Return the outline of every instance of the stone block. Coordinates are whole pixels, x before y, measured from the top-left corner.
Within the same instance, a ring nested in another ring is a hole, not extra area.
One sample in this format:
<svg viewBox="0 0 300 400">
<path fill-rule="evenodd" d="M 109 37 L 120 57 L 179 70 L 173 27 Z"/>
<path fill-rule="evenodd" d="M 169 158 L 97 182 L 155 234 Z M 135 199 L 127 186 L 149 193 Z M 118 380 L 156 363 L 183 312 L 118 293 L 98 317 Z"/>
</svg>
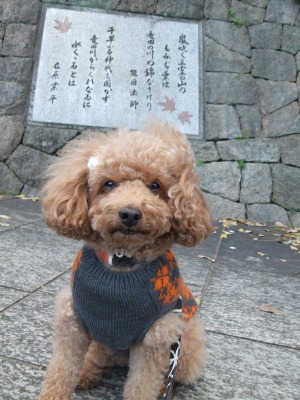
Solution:
<svg viewBox="0 0 300 400">
<path fill-rule="evenodd" d="M 239 18 L 240 19 L 247 25 L 257 24 L 263 21 L 264 20 L 265 10 L 264 8 L 258 7 L 236 0 L 232 0 L 231 6 L 235 11 L 235 18 Z"/>
<path fill-rule="evenodd" d="M 5 32 L 6 25 L 0 22 L 0 39 L 3 39 Z"/>
<path fill-rule="evenodd" d="M 253 163 L 247 163 L 245 167 L 242 171 L 241 191 L 240 196 L 240 202 L 249 204 L 258 203 L 269 203 L 270 201 L 272 189 L 272 182 L 271 173 L 269 165 L 265 164 Z"/>
<path fill-rule="evenodd" d="M 237 140 L 223 141 L 217 143 L 217 149 L 219 153 L 222 160 L 242 160 L 250 162 L 263 162 L 274 163 L 279 162 L 280 157 L 278 145 L 275 140 L 269 139 L 245 139 L 241 140 Z"/>
<path fill-rule="evenodd" d="M 24 136 L 23 140 L 23 144 L 40 150 L 49 154 L 53 154 L 63 147 L 63 146 L 77 135 L 78 131 L 75 130 L 43 127 L 27 126 Z"/>
<path fill-rule="evenodd" d="M 242 27 L 238 27 L 232 23 L 223 21 L 210 20 L 205 23 L 205 34 L 210 38 L 214 40 L 218 43 L 231 50 L 249 57 L 251 56 L 251 50 L 250 39 L 247 28 L 243 26 Z"/>
<path fill-rule="evenodd" d="M 299 102 L 294 102 L 262 118 L 262 125 L 265 138 L 266 137 L 274 137 L 278 136 L 283 135 L 286 129 L 291 125 L 291 121 L 294 121 L 298 117 L 299 113 Z"/>
<path fill-rule="evenodd" d="M 120 4 L 120 0 L 46 0 L 42 1 L 45 3 L 60 4 L 68 6 L 69 6 L 92 7 L 110 10 L 116 10 L 118 5 Z"/>
<path fill-rule="evenodd" d="M 280 136 L 295 134 L 300 134 L 300 116 L 297 116 L 297 117 L 283 132 L 282 131 Z"/>
<path fill-rule="evenodd" d="M 208 193 L 203 193 L 206 200 L 212 215 L 212 219 L 215 220 L 226 218 L 241 219 L 245 219 L 246 212 L 245 205 L 243 204 L 226 199 L 219 196 Z"/>
<path fill-rule="evenodd" d="M 33 55 L 36 30 L 36 26 L 27 24 L 18 24 L 12 23 L 7 26 L 3 45 L 3 49 L 2 54 L 6 56 L 27 57 L 32 57 Z"/>
<path fill-rule="evenodd" d="M 280 51 L 269 49 L 253 49 L 252 54 L 252 59 L 251 59 L 253 67 L 252 69 L 252 73 L 255 77 L 267 79 L 275 81 L 296 81 L 296 64 L 293 55 Z"/>
<path fill-rule="evenodd" d="M 0 117 L 1 146 L 0 147 L 0 160 L 3 161 L 7 159 L 10 154 L 14 151 L 21 141 L 25 128 L 24 116 L 16 115 L 14 116 L 4 116 Z"/>
<path fill-rule="evenodd" d="M 285 164 L 288 164 L 294 166 L 300 167 L 300 134 L 295 134 L 297 135 L 294 135 L 283 137 L 277 139 L 277 144 L 278 142 L 281 157 L 281 161 Z"/>
<path fill-rule="evenodd" d="M 300 69 L 300 50 L 295 57 L 297 70 L 299 73 Z"/>
<path fill-rule="evenodd" d="M 289 213 L 289 218 L 293 226 L 299 229 L 300 227 L 300 212 L 292 212 L 294 213 Z"/>
<path fill-rule="evenodd" d="M 52 162 L 56 158 L 54 158 L 49 155 L 39 151 L 23 145 L 19 145 L 16 150 L 12 153 L 7 162 L 8 165 L 17 176 L 21 179 L 23 183 L 36 188 L 40 188 L 43 181 L 43 175 L 46 169 Z"/>
<path fill-rule="evenodd" d="M 14 80 L 19 81 L 23 81 L 27 82 L 30 78 L 31 71 L 32 59 L 30 58 L 8 57 L 0 57 L 0 80 L 8 81 L 12 81 Z"/>
<path fill-rule="evenodd" d="M 207 37 L 205 39 L 205 47 L 206 51 L 205 60 L 205 70 L 212 72 L 233 72 L 246 73 L 250 72 L 251 66 L 250 59 L 243 55 L 227 49 L 227 48 L 219 44 L 215 41 Z"/>
<path fill-rule="evenodd" d="M 124 11 L 138 12 L 147 13 L 155 13 L 156 6 L 158 2 L 154 0 L 150 0 L 146 2 L 142 0 L 132 0 L 134 1 L 128 0 L 121 0 L 119 5 L 117 6 L 117 10 Z"/>
<path fill-rule="evenodd" d="M 208 1 L 205 2 L 204 13 L 205 18 L 209 19 L 222 20 L 227 20 L 227 12 L 228 8 L 230 8 L 231 1 L 229 0 L 219 0 L 218 2 Z"/>
<path fill-rule="evenodd" d="M 225 105 L 213 105 L 211 104 L 206 106 L 205 121 L 205 133 L 206 139 L 210 140 L 229 139 L 235 138 L 241 135 L 241 129 L 237 112 L 236 111 L 233 106 Z"/>
<path fill-rule="evenodd" d="M 15 113 L 23 111 L 26 102 L 27 96 L 27 84 L 16 82 L 8 82 L 0 81 L 0 114 L 6 114 L 14 112 Z"/>
<path fill-rule="evenodd" d="M 277 50 L 280 49 L 281 43 L 282 29 L 282 25 L 277 23 L 268 23 L 262 22 L 264 23 L 249 26 L 249 31 L 252 48 L 260 48 L 273 49 Z"/>
<path fill-rule="evenodd" d="M 244 0 L 244 3 L 247 3 L 251 5 L 264 8 L 268 5 L 269 1 L 270 0 Z"/>
<path fill-rule="evenodd" d="M 284 24 L 294 25 L 294 23 L 299 12 L 300 7 L 296 3 L 294 0 L 270 0 L 269 4 L 268 4 L 265 17 L 265 21 L 272 22 L 276 22 Z"/>
<path fill-rule="evenodd" d="M 203 165 L 202 167 L 198 167 L 197 170 L 200 176 L 200 188 L 206 192 L 224 197 L 230 200 L 237 201 L 239 198 L 240 192 L 240 188 L 241 172 L 236 162 L 212 162 Z"/>
<path fill-rule="evenodd" d="M 273 81 L 268 81 L 260 79 L 257 79 L 256 82 L 258 88 L 258 92 L 261 105 L 261 110 L 263 115 L 269 114 L 289 104 L 298 98 L 297 86 L 295 83 L 284 81 L 275 82 Z"/>
<path fill-rule="evenodd" d="M 299 52 L 300 50 L 300 27 L 293 27 L 288 25 L 284 25 L 283 29 L 282 44 L 281 49 L 290 53 L 295 54 Z"/>
<path fill-rule="evenodd" d="M 195 155 L 196 160 L 198 160 L 204 162 L 216 161 L 220 158 L 215 146 L 216 145 L 212 142 L 208 142 L 204 141 L 199 142 L 197 139 L 198 145 L 194 148 L 193 146 L 193 148 Z"/>
<path fill-rule="evenodd" d="M 32 23 L 37 23 L 40 5 L 40 0 L 2 0 L 0 6 L 0 21 L 7 23 L 15 22 Z"/>
<path fill-rule="evenodd" d="M 299 12 L 295 20 L 295 25 L 296 27 L 300 27 L 300 14 Z"/>
<path fill-rule="evenodd" d="M 19 194 L 23 186 L 23 184 L 20 180 L 4 163 L 0 162 L 0 194 L 7 194 L 14 195 Z"/>
<path fill-rule="evenodd" d="M 237 105 L 236 108 L 240 121 L 242 135 L 245 135 L 250 138 L 253 137 L 261 137 L 261 116 L 259 108 L 255 105 L 251 106 L 247 105 Z"/>
<path fill-rule="evenodd" d="M 236 104 L 255 104 L 258 98 L 257 94 L 257 90 L 254 78 L 249 74 L 241 74 L 208 72 L 205 79 L 205 99 L 207 103 Z"/>
<path fill-rule="evenodd" d="M 295 167 L 288 166 L 283 164 L 278 164 L 273 166 L 272 170 L 273 182 L 273 188 L 272 201 L 288 210 L 292 209 L 298 211 L 300 210 L 300 169 Z"/>
<path fill-rule="evenodd" d="M 158 0 L 158 2 L 154 0 L 155 6 L 157 2 L 156 13 L 160 15 L 171 17 L 184 18 L 195 19 L 199 19 L 203 18 L 204 14 L 204 0 L 191 0 L 187 2 L 183 2 L 180 0 Z M 141 3 L 145 3 L 144 1 L 140 1 Z"/>
<path fill-rule="evenodd" d="M 247 205 L 247 219 L 252 221 L 269 222 L 275 223 L 273 222 L 280 222 L 287 226 L 291 225 L 289 220 L 288 215 L 285 209 L 277 205 L 273 204 L 254 204 L 252 205 Z"/>
</svg>

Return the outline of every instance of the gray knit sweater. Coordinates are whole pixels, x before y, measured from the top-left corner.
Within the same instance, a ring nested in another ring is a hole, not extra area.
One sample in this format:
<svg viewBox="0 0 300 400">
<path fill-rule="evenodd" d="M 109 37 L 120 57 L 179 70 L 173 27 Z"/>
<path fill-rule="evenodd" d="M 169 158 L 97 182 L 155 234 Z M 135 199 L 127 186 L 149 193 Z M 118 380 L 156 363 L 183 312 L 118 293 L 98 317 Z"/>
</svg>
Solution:
<svg viewBox="0 0 300 400">
<path fill-rule="evenodd" d="M 116 351 L 125 351 L 134 343 L 142 341 L 146 333 L 154 322 L 163 316 L 174 308 L 179 295 L 182 296 L 184 320 L 189 318 L 196 312 L 197 306 L 195 300 L 181 278 L 176 260 L 170 250 L 153 261 L 147 262 L 130 272 L 112 271 L 101 262 L 93 249 L 84 246 L 77 256 L 73 266 L 72 287 L 75 312 L 80 324 L 88 331 L 93 339 L 106 347 Z"/>
</svg>

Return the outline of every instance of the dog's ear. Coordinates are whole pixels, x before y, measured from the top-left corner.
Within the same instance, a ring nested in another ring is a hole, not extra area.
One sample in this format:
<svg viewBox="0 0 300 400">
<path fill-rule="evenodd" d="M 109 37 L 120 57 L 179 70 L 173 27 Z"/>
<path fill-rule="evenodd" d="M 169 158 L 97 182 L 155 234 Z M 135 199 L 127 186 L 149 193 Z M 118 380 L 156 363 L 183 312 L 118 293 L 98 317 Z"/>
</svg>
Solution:
<svg viewBox="0 0 300 400">
<path fill-rule="evenodd" d="M 46 175 L 47 182 L 42 190 L 42 208 L 47 225 L 62 235 L 78 239 L 82 239 L 88 237 L 92 232 L 88 217 L 88 190 L 87 186 L 88 170 L 88 161 L 92 153 L 91 146 L 88 142 L 80 141 L 80 144 L 70 147 L 59 160 L 50 166 Z"/>
<path fill-rule="evenodd" d="M 181 245 L 191 247 L 196 245 L 207 238 L 207 237 L 212 230 L 210 213 L 207 206 L 199 186 L 199 178 L 196 174 L 192 165 L 187 165 L 184 169 L 179 181 L 170 188 L 168 192 L 169 200 L 169 205 L 173 214 L 172 228 L 175 234 L 175 241 Z"/>
</svg>

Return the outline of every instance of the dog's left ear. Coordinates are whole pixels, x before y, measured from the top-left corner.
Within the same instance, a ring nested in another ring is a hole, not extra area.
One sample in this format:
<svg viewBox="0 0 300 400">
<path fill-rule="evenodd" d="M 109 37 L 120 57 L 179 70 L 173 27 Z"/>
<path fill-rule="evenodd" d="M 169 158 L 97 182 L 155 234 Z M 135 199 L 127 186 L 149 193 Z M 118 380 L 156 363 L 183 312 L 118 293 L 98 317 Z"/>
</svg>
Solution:
<svg viewBox="0 0 300 400">
<path fill-rule="evenodd" d="M 169 205 L 172 211 L 173 217 L 172 228 L 175 234 L 175 241 L 181 245 L 191 247 L 196 245 L 207 238 L 212 229 L 210 213 L 207 206 L 199 186 L 199 178 L 196 174 L 192 165 L 187 165 L 184 170 L 180 178 L 179 182 L 172 186 L 168 191 L 169 201 Z"/>
</svg>

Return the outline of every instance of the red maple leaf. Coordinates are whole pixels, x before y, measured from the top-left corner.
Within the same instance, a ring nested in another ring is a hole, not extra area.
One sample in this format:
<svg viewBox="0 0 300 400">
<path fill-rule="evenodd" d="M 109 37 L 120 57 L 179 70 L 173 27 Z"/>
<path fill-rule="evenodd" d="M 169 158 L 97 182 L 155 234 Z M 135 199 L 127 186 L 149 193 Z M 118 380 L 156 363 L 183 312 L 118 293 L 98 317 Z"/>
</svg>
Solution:
<svg viewBox="0 0 300 400">
<path fill-rule="evenodd" d="M 55 21 L 57 25 L 53 27 L 58 30 L 62 33 L 64 33 L 68 32 L 71 28 L 72 22 L 69 22 L 68 17 L 66 17 L 64 21 L 55 20 Z"/>
<path fill-rule="evenodd" d="M 178 116 L 179 121 L 180 120 L 182 124 L 187 123 L 191 124 L 190 118 L 194 116 L 188 113 L 190 112 L 186 111 L 181 112 Z"/>
<path fill-rule="evenodd" d="M 165 96 L 165 102 L 159 102 L 158 105 L 165 107 L 161 110 L 164 111 L 170 111 L 172 113 L 175 109 L 175 102 L 172 98 L 168 98 L 168 96 Z"/>
</svg>

